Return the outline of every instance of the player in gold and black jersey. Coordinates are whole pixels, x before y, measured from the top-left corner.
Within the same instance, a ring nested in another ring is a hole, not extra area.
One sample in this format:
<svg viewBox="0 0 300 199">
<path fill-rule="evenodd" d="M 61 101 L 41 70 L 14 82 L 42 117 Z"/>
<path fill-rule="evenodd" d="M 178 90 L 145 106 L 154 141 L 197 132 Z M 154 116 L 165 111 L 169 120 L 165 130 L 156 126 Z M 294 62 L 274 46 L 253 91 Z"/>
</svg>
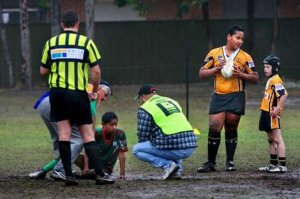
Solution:
<svg viewBox="0 0 300 199">
<path fill-rule="evenodd" d="M 245 82 L 256 83 L 259 81 L 258 75 L 255 69 L 255 66 L 251 56 L 244 51 L 240 49 L 244 39 L 244 30 L 238 26 L 234 26 L 229 29 L 227 35 L 227 42 L 225 46 L 213 49 L 209 52 L 205 59 L 203 66 L 200 68 L 199 73 L 200 78 L 203 79 L 210 77 L 214 77 L 214 92 L 211 98 L 210 104 L 209 115 L 208 153 L 208 161 L 200 166 L 197 171 L 200 172 L 216 171 L 216 157 L 220 143 L 221 137 L 220 133 L 223 127 L 225 128 L 225 139 L 227 159 L 226 162 L 226 171 L 235 171 L 236 169 L 233 159 L 237 144 L 238 137 L 237 130 L 241 115 L 245 115 Z M 225 76 L 222 69 L 228 66 L 229 68 L 228 75 Z"/>
<path fill-rule="evenodd" d="M 264 72 L 265 76 L 269 78 L 266 84 L 265 89 L 264 96 L 262 100 L 260 108 L 261 110 L 261 115 L 259 123 L 259 130 L 267 133 L 269 145 L 270 164 L 259 168 L 259 171 L 265 171 L 273 173 L 282 173 L 287 172 L 285 150 L 285 145 L 281 134 L 280 123 L 280 116 L 282 112 L 283 106 L 288 94 L 284 86 L 283 87 L 283 82 L 278 74 L 280 67 L 280 59 L 274 55 L 270 55 L 263 60 L 264 68 Z"/>
</svg>

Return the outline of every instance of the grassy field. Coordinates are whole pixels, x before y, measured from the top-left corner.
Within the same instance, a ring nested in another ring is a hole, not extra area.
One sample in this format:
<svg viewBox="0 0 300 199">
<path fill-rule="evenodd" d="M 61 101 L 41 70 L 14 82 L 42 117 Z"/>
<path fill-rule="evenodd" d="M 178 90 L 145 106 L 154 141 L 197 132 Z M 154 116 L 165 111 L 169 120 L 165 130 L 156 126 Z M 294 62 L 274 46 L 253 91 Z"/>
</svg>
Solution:
<svg viewBox="0 0 300 199">
<path fill-rule="evenodd" d="M 28 91 L 12 90 L 2 90 L 0 93 L 0 102 L 1 106 L 0 113 L 0 138 L 1 156 L 0 173 L 7 173 L 10 168 L 6 165 L 14 165 L 13 168 L 20 172 L 25 172 L 31 170 L 52 157 L 51 142 L 47 130 L 37 112 L 31 107 L 35 101 L 43 92 L 43 90 Z M 247 169 L 254 168 L 268 161 L 266 134 L 258 131 L 259 109 L 259 103 L 261 96 L 261 85 L 251 85 L 247 90 L 248 102 L 246 115 L 242 117 L 239 130 L 239 142 L 236 158 L 237 163 L 240 169 Z M 119 117 L 119 128 L 125 130 L 130 148 L 137 142 L 136 133 L 136 111 L 139 105 L 139 101 L 133 100 L 139 87 L 138 85 L 133 85 L 129 86 L 113 86 L 113 96 L 107 101 L 102 104 L 98 111 L 98 124 L 100 124 L 101 115 L 106 111 L 113 111 L 117 113 Z M 192 84 L 190 88 L 190 97 L 189 118 L 193 126 L 200 129 L 199 144 L 197 151 L 188 161 L 194 163 L 187 166 L 194 170 L 200 163 L 206 160 L 206 148 L 208 121 L 208 112 L 209 97 L 211 93 L 210 84 Z M 288 164 L 292 168 L 300 165 L 300 161 L 297 157 L 300 151 L 297 144 L 300 137 L 299 131 L 300 127 L 299 118 L 300 108 L 294 99 L 299 99 L 300 93 L 299 89 L 295 88 L 289 88 L 289 97 L 282 118 L 282 126 L 283 136 L 286 143 Z M 169 96 L 179 101 L 185 110 L 185 85 L 158 85 L 157 87 L 161 95 Z M 218 162 L 224 164 L 224 142 L 222 142 L 219 153 Z M 128 161 L 137 161 L 131 157 L 131 153 L 128 153 Z M 136 170 L 129 167 L 133 164 L 129 164 L 128 170 Z M 221 138 L 224 139 L 223 133 Z"/>
<path fill-rule="evenodd" d="M 41 166 L 47 161 L 53 158 L 52 148 L 50 137 L 45 126 L 37 113 L 32 107 L 35 101 L 46 89 L 38 89 L 31 91 L 15 90 L 0 90 L 0 176 L 26 176 L 28 173 Z M 242 117 L 239 129 L 239 139 L 238 146 L 235 158 L 237 167 L 241 171 L 256 171 L 259 166 L 268 163 L 268 155 L 266 134 L 258 131 L 258 122 L 260 113 L 259 106 L 264 86 L 262 82 L 261 84 L 248 86 L 247 93 L 247 104 L 246 115 Z M 201 133 L 198 137 L 199 146 L 194 154 L 188 159 L 184 161 L 184 175 L 194 174 L 198 166 L 206 160 L 207 156 L 208 105 L 212 87 L 211 83 L 198 83 L 190 85 L 189 116 L 190 121 L 194 127 L 200 129 Z M 136 111 L 140 102 L 133 100 L 140 85 L 131 85 L 129 86 L 112 86 L 113 90 L 113 96 L 107 101 L 102 104 L 98 111 L 98 124 L 100 124 L 101 115 L 106 111 L 115 111 L 119 117 L 119 128 L 125 130 L 127 137 L 130 150 L 137 141 L 136 132 Z M 300 152 L 299 144 L 300 136 L 299 132 L 300 126 L 299 117 L 300 105 L 300 88 L 296 85 L 291 83 L 286 86 L 289 93 L 289 97 L 287 101 L 281 121 L 283 136 L 286 145 L 287 161 L 288 167 L 290 171 L 299 170 L 300 164 L 299 154 Z M 171 97 L 179 101 L 185 111 L 186 109 L 185 92 L 185 85 L 177 84 L 179 85 L 156 85 L 160 94 Z M 127 153 L 127 165 L 126 167 L 128 176 L 146 172 L 153 173 L 160 175 L 160 169 L 153 169 L 147 164 L 141 162 L 132 156 L 131 151 Z M 222 133 L 222 140 L 217 160 L 218 170 L 225 170 L 225 154 L 224 133 Z"/>
</svg>

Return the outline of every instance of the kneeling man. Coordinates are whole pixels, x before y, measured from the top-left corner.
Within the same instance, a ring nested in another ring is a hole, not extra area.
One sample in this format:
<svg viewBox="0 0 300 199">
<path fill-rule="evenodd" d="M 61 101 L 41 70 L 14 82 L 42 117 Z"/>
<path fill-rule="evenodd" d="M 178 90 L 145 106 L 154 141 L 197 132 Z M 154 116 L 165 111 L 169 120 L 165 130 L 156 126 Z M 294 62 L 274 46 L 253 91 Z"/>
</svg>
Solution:
<svg viewBox="0 0 300 199">
<path fill-rule="evenodd" d="M 150 163 L 153 167 L 162 168 L 164 172 L 162 178 L 162 179 L 175 178 L 181 178 L 181 174 L 183 169 L 182 164 L 182 160 L 191 156 L 197 146 L 197 138 L 194 133 L 192 127 L 186 118 L 182 111 L 182 109 L 178 102 L 170 98 L 158 95 L 155 87 L 145 83 L 140 89 L 136 98 L 140 100 L 142 104 L 139 108 L 137 113 L 138 123 L 137 128 L 138 142 L 133 149 L 133 153 L 138 159 Z"/>
</svg>

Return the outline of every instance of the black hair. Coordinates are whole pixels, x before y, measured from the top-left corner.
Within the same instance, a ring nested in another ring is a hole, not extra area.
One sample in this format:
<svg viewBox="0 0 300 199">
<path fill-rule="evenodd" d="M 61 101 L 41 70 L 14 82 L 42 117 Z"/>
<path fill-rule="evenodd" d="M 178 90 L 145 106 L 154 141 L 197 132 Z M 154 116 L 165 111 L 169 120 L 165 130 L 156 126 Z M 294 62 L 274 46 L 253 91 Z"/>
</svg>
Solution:
<svg viewBox="0 0 300 199">
<path fill-rule="evenodd" d="M 236 34 L 237 30 L 238 31 L 244 32 L 244 29 L 240 26 L 232 26 L 232 27 L 228 29 L 227 33 L 231 35 L 231 36 L 235 34 Z"/>
<path fill-rule="evenodd" d="M 64 12 L 62 16 L 61 22 L 63 23 L 66 28 L 74 27 L 79 21 L 79 17 L 75 11 L 70 10 L 65 12 Z"/>
<path fill-rule="evenodd" d="M 102 123 L 105 124 L 109 123 L 110 122 L 114 119 L 118 120 L 118 119 L 117 115 L 113 112 L 107 112 L 103 114 L 102 117 Z"/>
</svg>

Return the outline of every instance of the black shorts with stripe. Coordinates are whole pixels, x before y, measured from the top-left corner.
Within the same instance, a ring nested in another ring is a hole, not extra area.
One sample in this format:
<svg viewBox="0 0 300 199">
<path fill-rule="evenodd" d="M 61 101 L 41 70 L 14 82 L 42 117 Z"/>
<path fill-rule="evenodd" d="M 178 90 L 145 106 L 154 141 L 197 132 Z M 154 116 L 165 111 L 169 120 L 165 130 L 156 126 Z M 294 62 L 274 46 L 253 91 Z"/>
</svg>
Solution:
<svg viewBox="0 0 300 199">
<path fill-rule="evenodd" d="M 280 129 L 280 118 L 278 117 L 274 117 L 270 116 L 270 113 L 262 110 L 259 122 L 259 130 L 261 131 L 270 132 L 274 129 Z"/>
<path fill-rule="evenodd" d="M 238 115 L 244 115 L 245 113 L 245 92 L 243 91 L 239 92 L 238 92 L 226 94 L 220 94 L 214 93 L 211 97 L 210 105 L 209 114 L 215 114 L 223 112 L 229 112 L 234 113 Z"/>
<path fill-rule="evenodd" d="M 88 124 L 92 124 L 92 120 L 90 102 L 87 92 L 83 91 L 63 89 L 64 88 L 51 88 L 50 93 L 50 101 L 51 107 L 50 118 L 52 122 L 56 122 L 64 120 L 68 120 L 73 124 L 79 125 Z"/>
</svg>

